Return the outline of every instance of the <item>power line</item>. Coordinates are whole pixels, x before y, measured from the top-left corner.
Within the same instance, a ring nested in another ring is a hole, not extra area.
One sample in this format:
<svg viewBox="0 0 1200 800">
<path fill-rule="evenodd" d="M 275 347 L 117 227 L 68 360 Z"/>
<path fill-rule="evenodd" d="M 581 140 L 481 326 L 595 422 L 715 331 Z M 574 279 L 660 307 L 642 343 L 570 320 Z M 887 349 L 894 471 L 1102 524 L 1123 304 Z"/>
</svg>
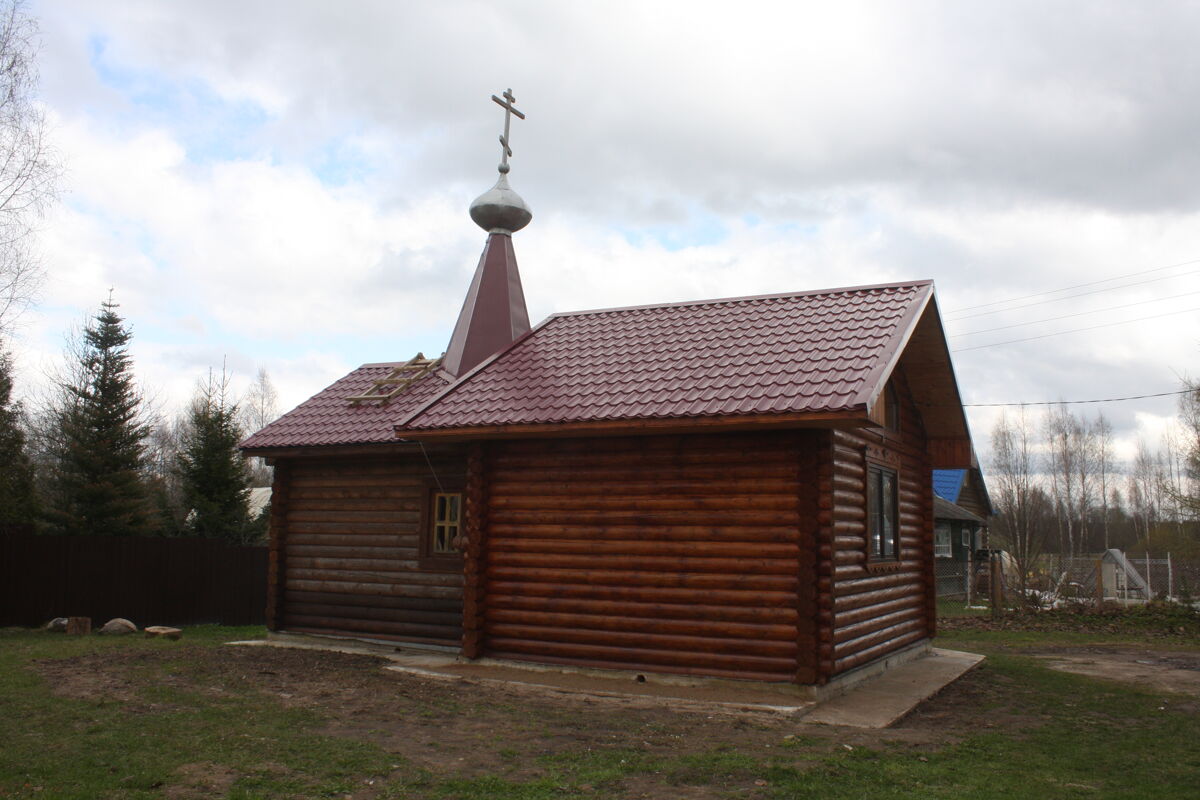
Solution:
<svg viewBox="0 0 1200 800">
<path fill-rule="evenodd" d="M 956 334 L 952 334 L 947 338 L 954 338 L 963 336 L 1003 330 L 1082 316 L 1086 315 L 1127 308 L 1135 306 L 1164 301 L 1199 294 L 1200 290 L 1174 295 L 1170 297 L 1157 298 L 1120 305 L 1086 311 L 1038 320 Z"/>
<path fill-rule="evenodd" d="M 1065 334 L 1088 331 L 1166 317 L 1186 313 L 1194 313 L 1200 311 L 1200 308 L 1189 309 L 1127 320 L 1056 332 L 1035 336 L 957 349 L 950 351 L 955 353 L 992 347 L 1001 345 L 1031 341 Z"/>
<path fill-rule="evenodd" d="M 959 321 L 966 319 L 1018 310 L 1034 306 L 1063 301 L 1096 294 L 1178 278 L 1198 273 L 1200 270 L 1194 270 L 1176 275 L 1166 276 L 1128 283 L 1120 286 L 1108 287 L 1056 298 L 1052 298 L 1022 305 L 971 314 L 963 315 L 947 321 Z"/>
<path fill-rule="evenodd" d="M 1200 259 L 1193 259 L 1169 265 L 1129 273 L 1095 281 L 1087 282 L 1057 289 L 976 305 L 947 311 L 946 314 L 951 314 L 1013 302 L 1075 289 L 1082 288 L 1134 276 L 1152 273 L 1187 265 L 1200 263 Z"/>
<path fill-rule="evenodd" d="M 963 407 L 1010 407 L 1088 404 L 1115 402 L 1153 398 L 1186 394 L 1196 390 L 1186 389 L 1177 391 L 1122 397 L 1097 399 L 1025 402 L 1013 403 L 973 403 L 963 404 Z"/>
</svg>

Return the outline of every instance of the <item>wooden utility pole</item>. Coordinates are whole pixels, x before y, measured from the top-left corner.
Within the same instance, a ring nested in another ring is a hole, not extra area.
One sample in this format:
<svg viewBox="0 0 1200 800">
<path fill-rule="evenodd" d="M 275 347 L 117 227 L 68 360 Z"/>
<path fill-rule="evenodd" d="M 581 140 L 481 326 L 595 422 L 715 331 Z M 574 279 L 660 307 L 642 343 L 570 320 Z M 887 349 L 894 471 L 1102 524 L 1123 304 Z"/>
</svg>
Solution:
<svg viewBox="0 0 1200 800">
<path fill-rule="evenodd" d="M 1001 582 L 1002 578 L 1000 558 L 998 554 L 992 553 L 990 556 L 990 565 L 989 586 L 992 615 L 993 619 L 998 619 L 1001 615 L 1001 607 L 1003 599 L 1003 592 Z"/>
</svg>

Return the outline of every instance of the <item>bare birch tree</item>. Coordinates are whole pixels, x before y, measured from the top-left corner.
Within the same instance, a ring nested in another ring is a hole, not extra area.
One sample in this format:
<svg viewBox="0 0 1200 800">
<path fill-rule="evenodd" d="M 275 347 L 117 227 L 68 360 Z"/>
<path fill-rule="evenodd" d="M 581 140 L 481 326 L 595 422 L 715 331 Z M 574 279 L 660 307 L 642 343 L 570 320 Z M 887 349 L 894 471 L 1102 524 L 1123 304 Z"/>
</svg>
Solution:
<svg viewBox="0 0 1200 800">
<path fill-rule="evenodd" d="M 48 205 L 54 198 L 59 169 L 55 156 L 48 144 L 44 113 L 34 99 L 38 83 L 36 59 L 38 48 L 38 23 L 27 14 L 23 0 L 0 0 L 0 333 L 11 328 L 18 316 L 35 298 L 42 279 L 42 271 L 30 245 L 35 226 Z"/>
<path fill-rule="evenodd" d="M 1101 411 L 1097 417 L 1094 427 L 1095 437 L 1095 452 L 1097 460 L 1096 466 L 1099 479 L 1099 494 L 1101 501 L 1101 524 L 1104 550 L 1108 550 L 1110 546 L 1109 525 L 1110 499 L 1110 472 L 1113 466 L 1113 457 L 1112 426 Z"/>
<path fill-rule="evenodd" d="M 1181 492 L 1177 500 L 1182 516 L 1190 520 L 1200 520 L 1200 383 L 1184 380 L 1185 392 L 1180 398 L 1179 403 L 1181 466 Z"/>
<path fill-rule="evenodd" d="M 993 499 L 999 512 L 996 525 L 997 537 L 1016 563 L 1021 592 L 1025 596 L 1033 566 L 1044 550 L 1046 536 L 1045 515 L 1041 511 L 1047 505 L 1044 493 L 1037 485 L 1037 457 L 1034 450 L 1032 425 L 1022 409 L 1014 421 L 1002 412 L 991 433 L 992 454 L 991 477 L 993 484 Z"/>
<path fill-rule="evenodd" d="M 1151 451 L 1144 440 L 1139 439 L 1132 471 L 1128 478 L 1127 492 L 1136 534 L 1149 546 L 1151 531 L 1160 518 L 1161 473 L 1159 456 Z"/>
<path fill-rule="evenodd" d="M 278 394 L 265 368 L 260 366 L 255 378 L 241 402 L 241 410 L 243 427 L 247 433 L 253 433 L 261 429 L 279 417 Z M 249 461 L 249 470 L 251 477 L 251 485 L 255 487 L 271 486 L 273 471 L 264 458 L 252 457 Z"/>
<path fill-rule="evenodd" d="M 1073 558 L 1086 548 L 1088 540 L 1088 519 L 1097 502 L 1097 476 L 1099 461 L 1096 426 L 1078 418 L 1063 404 L 1047 413 L 1044 423 L 1047 442 L 1051 489 L 1060 528 L 1060 554 L 1067 559 Z"/>
</svg>

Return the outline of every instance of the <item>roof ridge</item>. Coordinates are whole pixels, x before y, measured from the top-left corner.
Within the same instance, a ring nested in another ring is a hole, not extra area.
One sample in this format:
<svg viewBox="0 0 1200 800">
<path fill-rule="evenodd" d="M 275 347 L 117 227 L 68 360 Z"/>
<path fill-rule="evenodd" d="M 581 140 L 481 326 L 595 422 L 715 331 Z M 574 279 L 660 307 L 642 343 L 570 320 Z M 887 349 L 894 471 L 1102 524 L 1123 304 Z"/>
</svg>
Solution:
<svg viewBox="0 0 1200 800">
<path fill-rule="evenodd" d="M 899 282 L 827 288 L 823 289 L 715 298 L 674 302 L 621 306 L 553 313 L 546 319 L 591 315 L 618 312 L 662 309 L 779 299 L 783 299 L 884 289 L 915 288 L 934 284 L 933 278 Z"/>
</svg>

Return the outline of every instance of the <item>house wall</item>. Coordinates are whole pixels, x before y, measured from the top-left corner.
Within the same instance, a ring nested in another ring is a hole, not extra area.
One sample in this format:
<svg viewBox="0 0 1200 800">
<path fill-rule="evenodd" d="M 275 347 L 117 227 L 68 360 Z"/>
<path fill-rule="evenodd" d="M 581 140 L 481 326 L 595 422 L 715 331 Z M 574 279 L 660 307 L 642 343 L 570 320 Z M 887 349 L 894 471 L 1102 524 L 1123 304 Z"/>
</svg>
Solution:
<svg viewBox="0 0 1200 800">
<path fill-rule="evenodd" d="M 973 472 L 968 470 L 963 486 L 955 504 L 986 520 L 990 514 L 982 492 L 979 481 L 975 477 Z"/>
<path fill-rule="evenodd" d="M 273 629 L 294 632 L 337 634 L 459 646 L 462 634 L 463 580 L 461 567 L 422 568 L 418 555 L 422 507 L 432 474 L 429 463 L 418 454 L 338 459 L 290 459 L 277 462 L 271 530 L 271 590 L 268 625 Z M 462 481 L 466 473 L 463 456 L 435 456 L 432 463 L 441 481 Z"/>
<path fill-rule="evenodd" d="M 900 431 L 830 431 L 820 467 L 821 496 L 828 498 L 822 508 L 817 570 L 821 589 L 819 670 L 822 681 L 934 634 L 936 616 L 932 548 L 932 492 L 929 479 L 930 467 L 921 420 L 901 375 L 896 377 L 901 404 Z M 900 556 L 897 560 L 872 562 L 868 555 L 866 516 L 866 469 L 871 461 L 897 471 Z"/>
<path fill-rule="evenodd" d="M 486 516 L 476 563 L 469 557 L 468 570 L 483 575 L 483 592 L 468 603 L 479 615 L 480 653 L 499 657 L 576 665 L 812 683 L 815 679 L 815 591 L 812 575 L 816 511 L 815 480 L 817 433 L 792 431 L 756 434 L 673 436 L 496 442 L 483 459 Z"/>
</svg>

